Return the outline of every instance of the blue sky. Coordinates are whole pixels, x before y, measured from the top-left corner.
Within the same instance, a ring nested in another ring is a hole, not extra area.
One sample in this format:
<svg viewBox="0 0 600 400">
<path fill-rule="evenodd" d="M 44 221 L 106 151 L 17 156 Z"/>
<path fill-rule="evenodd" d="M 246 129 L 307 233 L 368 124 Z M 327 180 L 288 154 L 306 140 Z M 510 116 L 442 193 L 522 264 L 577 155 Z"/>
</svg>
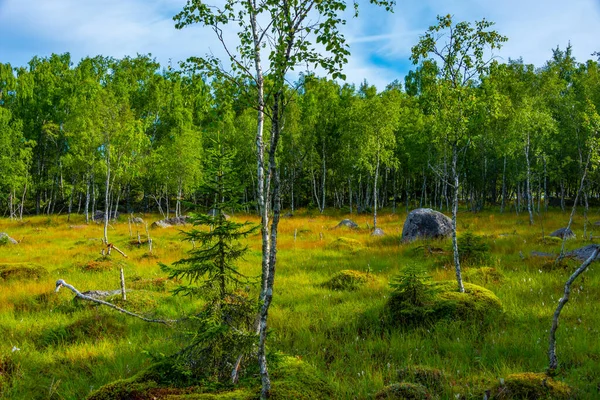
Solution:
<svg viewBox="0 0 600 400">
<path fill-rule="evenodd" d="M 522 0 L 491 1 L 487 0 L 431 0 L 409 1 L 398 0 L 394 13 L 390 14 L 365 2 L 358 19 L 349 18 L 344 31 L 351 47 L 352 55 L 345 70 L 349 82 L 360 83 L 365 79 L 381 89 L 396 78 L 401 80 L 412 66 L 409 60 L 410 50 L 429 26 L 435 23 L 437 15 L 452 14 L 456 21 L 473 21 L 485 18 L 496 23 L 495 29 L 510 39 L 496 55 L 502 60 L 521 57 L 526 62 L 540 67 L 551 57 L 552 51 L 557 45 L 564 49 L 570 41 L 577 60 L 581 62 L 594 57 L 590 53 L 600 49 L 600 0 L 548 0 L 544 1 Z M 151 53 L 164 66 L 170 59 L 174 63 L 193 55 L 203 55 L 210 51 L 218 56 L 223 54 L 211 31 L 198 26 L 177 31 L 171 18 L 185 5 L 185 0 L 0 0 L 0 61 L 15 66 L 25 65 L 34 55 L 47 56 L 53 53 L 70 52 L 75 62 L 86 56 L 100 55 L 118 57 Z"/>
</svg>

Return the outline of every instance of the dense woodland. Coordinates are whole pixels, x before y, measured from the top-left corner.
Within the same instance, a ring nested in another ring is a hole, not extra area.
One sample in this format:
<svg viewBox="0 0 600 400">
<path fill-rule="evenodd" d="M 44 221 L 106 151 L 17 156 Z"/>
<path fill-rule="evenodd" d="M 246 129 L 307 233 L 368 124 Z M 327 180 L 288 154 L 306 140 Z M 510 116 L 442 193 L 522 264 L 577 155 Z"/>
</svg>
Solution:
<svg viewBox="0 0 600 400">
<path fill-rule="evenodd" d="M 600 107 L 600 73 L 597 61 L 576 62 L 570 48 L 556 48 L 543 68 L 525 64 L 521 60 L 493 61 L 484 77 L 468 80 L 462 100 L 464 127 L 460 142 L 453 142 L 445 112 L 448 108 L 438 65 L 430 59 L 422 60 L 403 82 L 394 81 L 381 91 L 365 82 L 359 86 L 306 74 L 288 86 L 278 165 L 281 176 L 283 207 L 292 211 L 300 206 L 322 210 L 334 207 L 353 212 L 371 211 L 374 205 L 391 208 L 423 206 L 449 211 L 452 202 L 451 167 L 453 143 L 458 148 L 459 197 L 471 211 L 498 205 L 501 210 L 534 211 L 549 205 L 565 207 L 575 195 L 590 156 L 593 164 L 600 120 L 596 110 Z M 91 219 L 95 209 L 104 209 L 106 188 L 109 192 L 110 209 L 122 212 L 157 211 L 166 216 L 182 214 L 193 202 L 210 208 L 212 199 L 202 193 L 206 151 L 221 142 L 234 157 L 240 204 L 246 204 L 249 212 L 255 203 L 256 173 L 254 136 L 257 122 L 251 83 L 210 78 L 188 65 L 180 70 L 162 67 L 148 55 L 118 59 L 99 56 L 74 63 L 68 53 L 44 58 L 34 57 L 25 68 L 0 65 L 0 197 L 3 215 L 18 219 L 27 214 L 82 213 Z M 592 169 L 582 191 L 585 204 L 599 196 L 598 173 Z M 266 102 L 273 101 L 266 75 Z"/>
</svg>

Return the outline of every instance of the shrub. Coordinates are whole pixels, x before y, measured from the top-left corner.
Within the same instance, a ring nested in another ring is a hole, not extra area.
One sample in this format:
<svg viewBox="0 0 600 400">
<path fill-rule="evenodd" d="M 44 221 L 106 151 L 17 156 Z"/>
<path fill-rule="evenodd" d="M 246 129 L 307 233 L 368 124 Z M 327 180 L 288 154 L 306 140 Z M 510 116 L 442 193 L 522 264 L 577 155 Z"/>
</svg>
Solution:
<svg viewBox="0 0 600 400">
<path fill-rule="evenodd" d="M 430 307 L 434 297 L 434 289 L 430 282 L 431 278 L 422 267 L 414 266 L 408 266 L 403 269 L 402 273 L 394 277 L 390 283 L 392 290 L 392 294 L 388 303 L 389 310 L 393 319 L 405 323 L 412 323 L 427 319 L 429 315 L 434 310 Z"/>
<path fill-rule="evenodd" d="M 490 247 L 483 237 L 474 234 L 470 232 L 467 232 L 458 238 L 458 246 L 460 261 L 464 263 L 482 263 L 488 260 Z"/>
<path fill-rule="evenodd" d="M 329 280 L 322 284 L 323 287 L 334 290 L 354 290 L 367 283 L 374 280 L 374 276 L 364 272 L 353 270 L 342 270 L 332 276 Z"/>
</svg>

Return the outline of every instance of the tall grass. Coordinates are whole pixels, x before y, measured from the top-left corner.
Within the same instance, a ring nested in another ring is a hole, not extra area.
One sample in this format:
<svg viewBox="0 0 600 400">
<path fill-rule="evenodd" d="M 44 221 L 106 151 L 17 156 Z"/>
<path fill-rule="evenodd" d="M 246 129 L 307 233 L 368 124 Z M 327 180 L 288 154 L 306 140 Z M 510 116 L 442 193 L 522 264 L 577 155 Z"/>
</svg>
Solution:
<svg viewBox="0 0 600 400">
<path fill-rule="evenodd" d="M 275 297 L 270 319 L 270 347 L 298 357 L 320 369 L 342 398 L 371 398 L 382 386 L 397 381 L 398 368 L 417 365 L 440 368 L 449 378 L 442 387 L 442 398 L 467 397 L 479 398 L 482 389 L 511 373 L 527 371 L 541 372 L 546 368 L 547 338 L 553 312 L 565 281 L 578 263 L 572 262 L 564 267 L 552 268 L 547 259 L 529 256 L 532 250 L 558 253 L 560 244 L 540 241 L 543 233 L 539 224 L 529 227 L 526 215 L 490 213 L 461 213 L 458 233 L 469 231 L 484 238 L 491 248 L 484 265 L 470 264 L 465 270 L 493 267 L 504 277 L 501 281 L 475 282 L 493 291 L 502 300 L 506 313 L 487 326 L 459 321 L 447 321 L 421 328 L 389 328 L 382 324 L 382 311 L 390 292 L 387 282 L 407 264 L 424 265 L 435 281 L 453 279 L 449 241 L 402 243 L 400 239 L 405 214 L 386 214 L 378 217 L 378 224 L 387 234 L 383 237 L 371 237 L 366 225 L 372 221 L 369 215 L 351 216 L 359 225 L 359 229 L 334 228 L 346 214 L 319 215 L 302 211 L 281 220 Z M 0 263 L 36 263 L 49 272 L 39 279 L 0 280 L 0 396 L 9 399 L 42 398 L 79 399 L 112 380 L 131 376 L 152 362 L 149 354 L 168 354 L 175 351 L 172 328 L 148 324 L 93 305 L 73 301 L 71 292 L 54 293 L 54 282 L 61 277 L 82 291 L 118 289 L 119 285 L 119 264 L 123 262 L 127 284 L 139 288 L 129 293 L 126 306 L 145 313 L 172 318 L 200 307 L 195 299 L 170 297 L 168 291 L 172 286 L 162 284 L 158 262 L 170 263 L 184 256 L 193 244 L 182 241 L 177 228 L 152 230 L 154 253 L 132 244 L 126 219 L 111 224 L 109 239 L 128 254 L 127 260 L 114 252 L 110 262 L 95 269 L 88 266 L 100 257 L 102 226 L 93 224 L 85 225 L 81 217 L 29 217 L 23 222 L 0 220 L 0 230 L 21 241 L 18 245 L 0 247 Z M 558 353 L 562 368 L 558 378 L 577 388 L 580 398 L 597 398 L 600 381 L 599 359 L 600 299 L 598 267 L 593 265 L 576 285 L 572 298 L 562 313 L 558 337 Z M 332 291 L 320 285 L 334 274 L 346 268 L 370 273 L 376 278 L 354 291 Z M 242 272 L 255 277 L 260 275 L 260 235 L 247 238 L 251 250 L 239 266 Z M 566 225 L 568 215 L 553 210 L 544 217 L 545 233 Z M 342 236 L 360 242 L 362 250 L 332 249 L 329 244 Z M 584 222 L 576 218 L 574 225 L 578 238 L 568 243 L 569 249 L 587 244 L 581 237 Z M 237 215 L 236 219 L 259 222 L 255 216 Z M 144 238 L 145 228 L 137 227 Z"/>
</svg>

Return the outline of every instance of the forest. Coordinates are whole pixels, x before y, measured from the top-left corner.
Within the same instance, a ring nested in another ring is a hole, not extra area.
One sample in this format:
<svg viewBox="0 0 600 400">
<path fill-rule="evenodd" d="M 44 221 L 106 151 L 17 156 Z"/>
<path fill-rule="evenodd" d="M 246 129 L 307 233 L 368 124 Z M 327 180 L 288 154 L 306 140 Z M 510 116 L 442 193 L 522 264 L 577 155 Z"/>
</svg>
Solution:
<svg viewBox="0 0 600 400">
<path fill-rule="evenodd" d="M 228 0 L 222 9 L 191 0 L 174 19 L 179 30 L 197 23 L 211 28 L 229 58 L 192 57 L 178 65 L 160 65 L 150 54 L 118 59 L 99 55 L 75 62 L 68 53 L 32 58 L 26 67 L 0 63 L 0 307 L 0 332 L 6 339 L 0 350 L 0 396 L 4 398 L 93 399 L 551 399 L 596 398 L 600 390 L 598 330 L 598 278 L 592 264 L 600 254 L 597 238 L 599 196 L 600 60 L 575 61 L 571 45 L 553 49 L 543 67 L 493 56 L 508 38 L 493 30 L 492 21 L 454 22 L 451 15 L 440 16 L 411 49 L 412 72 L 380 89 L 367 83 L 345 83 L 343 68 L 351 54 L 340 29 L 345 2 L 243 2 Z M 237 43 L 229 44 L 222 26 L 238 24 Z M 410 236 L 414 226 L 432 227 L 440 230 Z M 394 2 L 379 0 L 372 3 L 390 12 Z M 313 65 L 290 79 L 301 64 Z"/>
<path fill-rule="evenodd" d="M 209 80 L 199 71 L 162 68 L 149 55 L 117 60 L 100 56 L 74 63 L 68 54 L 32 59 L 27 67 L 16 68 L 3 64 L 0 81 L 1 137 L 1 167 L 0 198 L 4 215 L 11 218 L 43 214 L 82 213 L 92 219 L 95 209 L 103 209 L 107 167 L 111 170 L 109 185 L 110 209 L 125 213 L 140 211 L 181 215 L 185 202 L 208 205 L 209 200 L 197 192 L 204 178 L 203 155 L 219 135 L 234 156 L 240 203 L 256 203 L 256 170 L 253 145 L 256 117 L 247 89 L 220 79 Z M 358 87 L 306 73 L 290 87 L 279 151 L 283 207 L 293 212 L 298 207 L 314 208 L 322 212 L 331 207 L 361 213 L 374 207 L 407 208 L 424 205 L 449 211 L 452 201 L 449 183 L 453 145 L 440 114 L 440 93 L 435 81 L 440 69 L 427 61 L 408 74 L 404 83 L 392 82 L 381 91 L 365 82 Z M 597 61 L 575 62 L 570 47 L 554 50 L 547 64 L 539 69 L 515 59 L 506 63 L 492 62 L 488 73 L 468 89 L 469 102 L 457 169 L 461 180 L 459 196 L 471 211 L 493 207 L 520 212 L 552 205 L 564 209 L 574 197 L 588 157 L 597 158 L 594 152 L 600 102 L 600 79 Z M 592 170 L 582 193 L 588 202 L 598 198 L 597 175 Z"/>
</svg>

